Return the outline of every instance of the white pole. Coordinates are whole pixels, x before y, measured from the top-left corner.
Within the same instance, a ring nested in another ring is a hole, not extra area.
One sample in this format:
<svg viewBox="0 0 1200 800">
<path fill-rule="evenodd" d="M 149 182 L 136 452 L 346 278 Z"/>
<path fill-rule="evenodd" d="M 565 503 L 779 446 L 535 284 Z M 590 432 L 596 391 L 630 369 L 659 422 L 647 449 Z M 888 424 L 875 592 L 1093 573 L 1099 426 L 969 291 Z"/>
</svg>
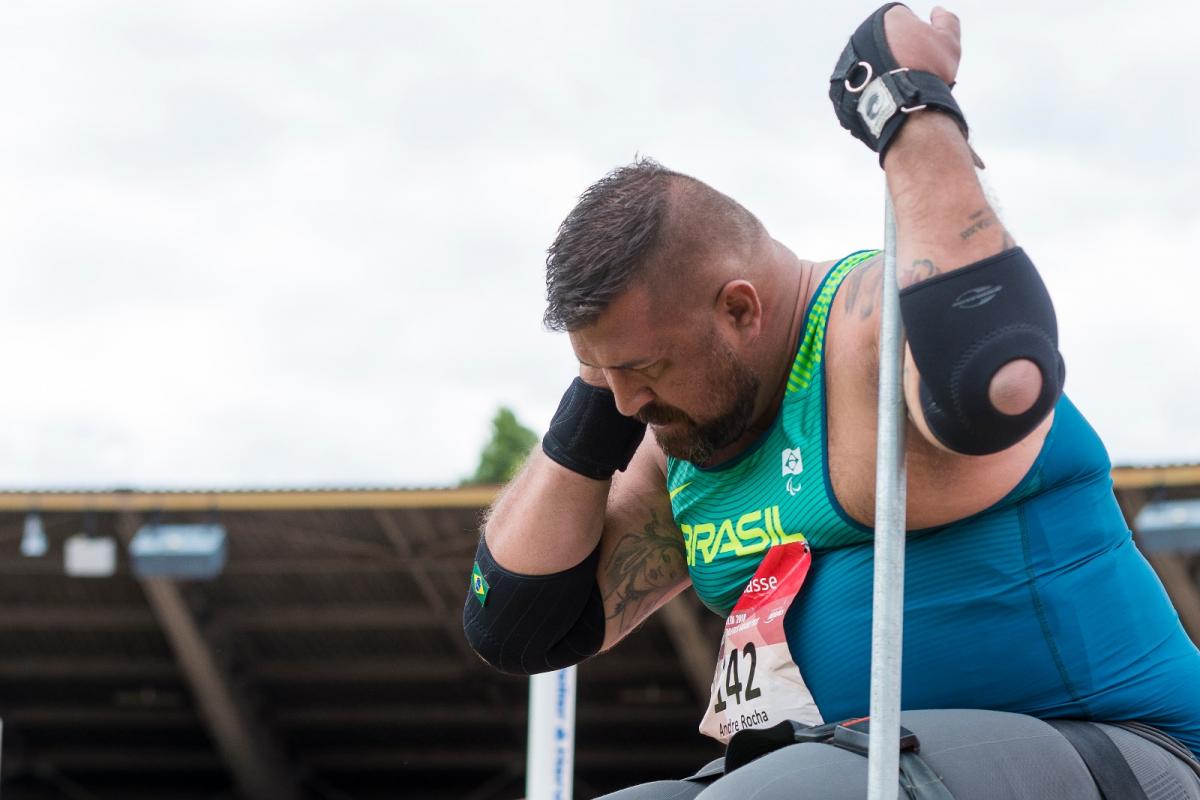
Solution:
<svg viewBox="0 0 1200 800">
<path fill-rule="evenodd" d="M 897 800 L 899 787 L 899 744 L 905 526 L 906 480 L 904 456 L 905 402 L 900 380 L 904 349 L 896 272 L 896 242 L 894 209 L 885 188 L 885 246 L 881 318 L 875 524 L 874 579 L 868 778 L 868 800 Z"/>
<path fill-rule="evenodd" d="M 532 675 L 530 681 L 527 750 L 526 800 L 572 800 L 575 720 L 576 666 L 572 666 L 555 672 Z"/>
</svg>

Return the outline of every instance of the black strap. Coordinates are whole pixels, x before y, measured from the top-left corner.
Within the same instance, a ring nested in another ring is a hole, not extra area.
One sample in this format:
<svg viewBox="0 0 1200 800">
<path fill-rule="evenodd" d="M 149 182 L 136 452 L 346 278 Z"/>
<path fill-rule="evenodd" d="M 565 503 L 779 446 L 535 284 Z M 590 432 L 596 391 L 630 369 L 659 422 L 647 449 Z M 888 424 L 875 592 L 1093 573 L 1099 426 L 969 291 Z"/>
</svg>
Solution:
<svg viewBox="0 0 1200 800">
<path fill-rule="evenodd" d="M 724 763 L 725 774 L 727 774 L 756 759 L 783 747 L 803 741 L 825 742 L 831 737 L 836 723 L 814 727 L 806 726 L 793 720 L 785 720 L 776 725 L 766 728 L 741 730 L 733 735 L 728 743 Z M 815 732 L 816 735 L 804 736 L 809 732 Z"/>
<path fill-rule="evenodd" d="M 1149 800 L 1124 756 L 1110 738 L 1093 723 L 1074 720 L 1045 720 L 1054 728 L 1076 749 L 1092 776 L 1103 800 Z"/>
<path fill-rule="evenodd" d="M 953 795 L 930 765 L 914 752 L 906 751 L 900 754 L 899 766 L 901 785 L 911 800 L 955 800 Z"/>
<path fill-rule="evenodd" d="M 1145 723 L 1133 721 L 1105 723 L 1114 727 L 1118 727 L 1132 733 L 1166 751 L 1181 760 L 1200 780 L 1200 760 L 1184 745 L 1179 741 L 1165 732 Z"/>
<path fill-rule="evenodd" d="M 838 747 L 867 757 L 868 720 L 863 718 L 842 723 L 828 723 L 817 726 L 807 726 L 789 719 L 766 729 L 747 729 L 734 734 L 728 745 L 724 762 L 724 773 L 728 774 L 750 762 L 777 749 L 796 743 L 820 743 Z M 919 757 L 919 742 L 911 732 L 902 727 L 898 780 L 909 800 L 955 800 L 953 795 L 928 763 Z M 836 738 L 838 730 L 852 733 L 857 732 L 859 736 Z M 708 777 L 711 773 L 697 774 L 694 778 Z M 854 730 L 846 731 L 847 724 Z"/>
</svg>

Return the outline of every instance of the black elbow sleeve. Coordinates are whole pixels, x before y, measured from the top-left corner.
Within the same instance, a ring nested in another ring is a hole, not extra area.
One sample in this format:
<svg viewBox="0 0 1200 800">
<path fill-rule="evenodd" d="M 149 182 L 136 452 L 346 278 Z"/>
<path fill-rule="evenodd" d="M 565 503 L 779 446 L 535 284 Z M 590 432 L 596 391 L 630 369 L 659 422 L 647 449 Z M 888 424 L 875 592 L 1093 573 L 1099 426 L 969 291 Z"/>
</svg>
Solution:
<svg viewBox="0 0 1200 800">
<path fill-rule="evenodd" d="M 900 293 L 901 310 L 913 359 L 921 374 L 920 395 L 922 410 L 931 431 L 949 449 L 968 455 L 983 455 L 998 452 L 1017 443 L 1036 428 L 1055 406 L 1065 380 L 1065 368 L 1058 350 L 1056 317 L 1048 292 L 1031 260 L 1021 248 L 1014 248 L 960 269 L 909 286 Z M 1041 392 L 1029 410 L 1017 415 L 1004 414 L 993 406 L 988 395 L 992 378 L 1003 365 L 1023 358 L 1035 363 L 1041 374 Z"/>
<path fill-rule="evenodd" d="M 555 670 L 578 663 L 598 652 L 603 643 L 605 628 L 603 604 L 596 576 L 599 559 L 599 546 L 579 565 L 555 574 L 530 576 L 510 572 L 497 564 L 481 536 L 463 615 L 464 632 L 471 647 L 489 664 L 505 672 L 527 675 Z"/>
</svg>

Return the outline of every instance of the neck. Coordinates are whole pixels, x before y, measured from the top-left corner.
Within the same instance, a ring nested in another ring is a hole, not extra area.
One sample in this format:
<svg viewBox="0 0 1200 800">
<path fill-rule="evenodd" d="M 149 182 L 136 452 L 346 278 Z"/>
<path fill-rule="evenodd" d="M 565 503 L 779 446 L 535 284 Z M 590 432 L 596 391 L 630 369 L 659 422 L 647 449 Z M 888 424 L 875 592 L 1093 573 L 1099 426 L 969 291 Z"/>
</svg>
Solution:
<svg viewBox="0 0 1200 800">
<path fill-rule="evenodd" d="M 767 295 L 769 300 L 764 311 L 764 328 L 760 360 L 755 365 L 762 382 L 756 402 L 753 420 L 743 435 L 730 445 L 716 452 L 707 464 L 716 464 L 738 455 L 773 425 L 781 406 L 794 360 L 799 336 L 805 321 L 805 311 L 822 274 L 817 263 L 798 259 L 782 245 L 774 242 L 777 280 Z"/>
<path fill-rule="evenodd" d="M 754 426 L 764 430 L 772 425 L 782 403 L 795 358 L 799 337 L 805 323 L 805 311 L 819 279 L 817 266 L 814 262 L 798 260 L 790 251 L 785 251 L 788 258 L 785 270 L 780 271 L 787 277 L 780 285 L 780 303 L 776 315 L 777 323 L 770 334 L 774 337 L 764 349 L 765 362 L 762 366 L 763 387 L 761 391 Z"/>
</svg>

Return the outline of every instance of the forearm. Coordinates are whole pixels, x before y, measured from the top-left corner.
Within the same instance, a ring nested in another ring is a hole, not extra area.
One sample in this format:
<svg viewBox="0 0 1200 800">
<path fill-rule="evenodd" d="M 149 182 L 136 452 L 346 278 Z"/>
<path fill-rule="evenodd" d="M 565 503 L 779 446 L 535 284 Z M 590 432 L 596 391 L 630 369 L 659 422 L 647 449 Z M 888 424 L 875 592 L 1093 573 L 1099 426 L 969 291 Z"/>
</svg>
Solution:
<svg viewBox="0 0 1200 800">
<path fill-rule="evenodd" d="M 924 438 L 937 447 L 970 456 L 997 454 L 1026 439 L 1050 414 L 1061 392 L 1064 370 L 1057 348 L 1057 324 L 1048 292 L 1030 257 L 1012 241 L 989 204 L 975 171 L 975 159 L 966 140 L 969 125 L 952 93 L 961 54 L 961 35 L 958 17 L 937 6 L 926 24 L 900 3 L 880 7 L 858 27 L 843 50 L 830 79 L 830 97 L 840 124 L 880 156 L 895 214 L 895 247 L 901 311 L 907 336 L 903 385 L 910 414 Z"/>
<path fill-rule="evenodd" d="M 917 111 L 906 123 L 885 158 L 884 167 L 896 217 L 898 278 L 901 289 L 921 280 L 973 263 L 1013 246 L 1013 242 L 988 202 L 976 174 L 970 148 L 952 117 L 937 112 Z"/>
<path fill-rule="evenodd" d="M 485 536 L 488 546 L 497 562 L 513 572 L 531 575 L 551 574 L 577 565 L 594 550 L 601 538 L 611 480 L 595 480 L 572 471 L 551 460 L 538 447 L 534 450 L 522 471 L 506 488 L 489 513 L 485 526 Z"/>
<path fill-rule="evenodd" d="M 589 478 L 562 467 L 539 448 L 497 502 L 485 526 L 485 541 L 477 548 L 475 571 L 464 611 L 464 629 L 473 648 L 490 663 L 506 671 L 524 673 L 555 669 L 578 662 L 613 644 L 687 583 L 682 534 L 671 523 L 670 504 L 652 443 L 646 442 L 614 480 Z M 489 593 L 503 599 L 489 602 Z"/>
<path fill-rule="evenodd" d="M 1006 250 L 1011 258 L 1015 244 L 990 206 L 976 174 L 971 150 L 954 120 L 942 113 L 914 112 L 883 161 L 896 218 L 897 277 L 901 290 L 940 275 L 943 280 L 956 280 L 945 276 L 963 267 L 979 265 Z M 1046 379 L 1060 380 L 1056 353 L 1046 353 L 1041 368 L 1028 357 L 1028 341 L 1012 348 L 1010 360 L 995 363 L 989 375 L 972 373 L 976 383 L 947 386 L 935 405 L 945 411 L 947 404 L 986 392 L 987 409 L 979 416 L 981 420 L 994 410 L 1008 418 L 1025 414 L 1042 399 Z M 930 313 L 910 317 L 906 310 L 906 325 L 935 326 L 937 347 L 925 346 L 926 367 L 932 358 L 946 358 L 959 350 L 941 347 L 952 336 L 965 335 L 964 325 L 971 325 L 968 309 L 992 302 L 993 295 L 1002 291 L 1002 285 L 977 280 L 974 286 L 931 306 Z M 911 347 L 905 359 L 905 391 L 913 420 L 928 440 L 943 447 L 948 434 L 933 435 L 920 393 L 921 377 Z M 1043 303 L 1013 308 L 1003 324 L 1012 330 L 1035 323 L 1051 331 L 1055 325 L 1047 296 Z M 994 444 L 971 443 L 989 453 L 1018 437 L 1018 431 Z M 995 425 L 978 422 L 977 426 L 994 430 Z M 959 409 L 956 416 L 960 421 L 966 413 Z M 929 291 L 929 284 L 922 284 L 921 292 Z M 958 361 L 957 373 L 966 372 Z M 1021 421 L 1020 432 L 1030 427 Z M 984 335 L 972 329 L 972 337 Z"/>
<path fill-rule="evenodd" d="M 463 616 L 464 633 L 472 648 L 487 662 L 504 671 L 525 675 L 557 669 L 576 663 L 598 652 L 606 637 L 605 605 L 596 578 L 599 561 L 598 546 L 610 480 L 593 480 L 567 470 L 548 458 L 539 446 L 496 504 L 485 526 L 484 540 L 478 545 Z"/>
</svg>

